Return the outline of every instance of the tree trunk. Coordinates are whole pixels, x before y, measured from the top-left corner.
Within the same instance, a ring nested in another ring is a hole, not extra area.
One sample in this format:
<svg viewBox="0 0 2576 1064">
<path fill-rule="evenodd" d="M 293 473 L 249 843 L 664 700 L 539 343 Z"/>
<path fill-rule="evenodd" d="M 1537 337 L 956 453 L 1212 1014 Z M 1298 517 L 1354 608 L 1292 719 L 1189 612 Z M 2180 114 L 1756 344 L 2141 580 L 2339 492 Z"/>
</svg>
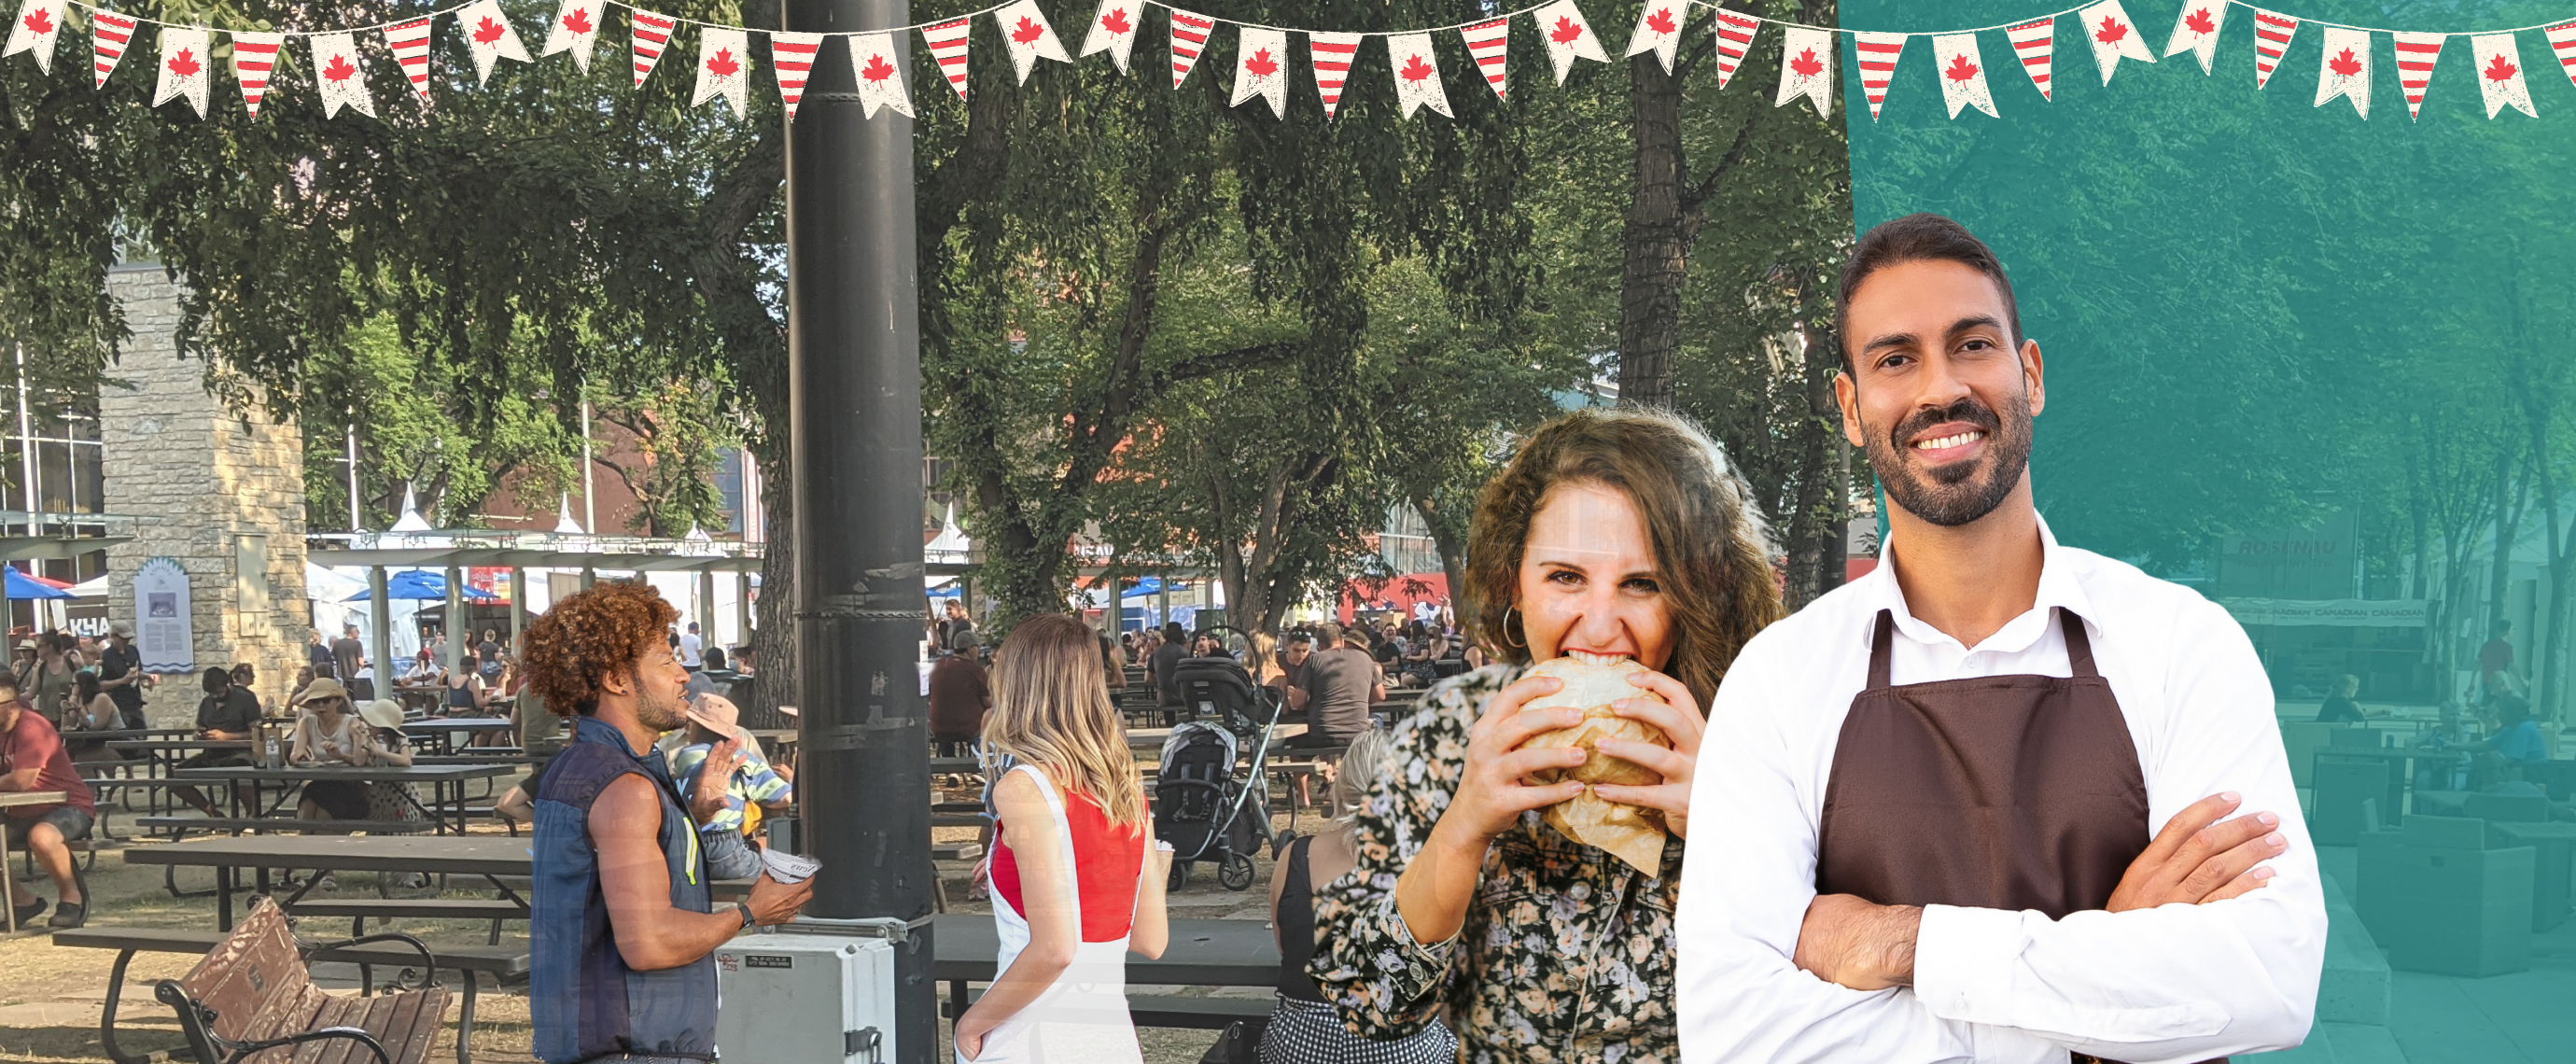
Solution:
<svg viewBox="0 0 2576 1064">
<path fill-rule="evenodd" d="M 1464 559 L 1465 547 L 1442 520 L 1435 501 L 1426 497 L 1416 497 L 1412 502 L 1434 541 L 1448 586 L 1447 592 L 1457 624 L 1464 629 L 1470 620 L 1465 614 L 1465 604 L 1468 600 L 1464 593 Z"/>
<path fill-rule="evenodd" d="M 761 498 L 766 535 L 754 631 L 749 641 L 754 651 L 757 678 L 751 703 L 743 706 L 746 727 L 769 728 L 795 727 L 794 721 L 778 711 L 779 705 L 801 706 L 798 663 L 796 562 L 790 468 L 783 457 L 775 461 L 754 452 L 764 485 Z M 781 425 L 771 436 L 783 445 L 787 437 Z"/>
<path fill-rule="evenodd" d="M 1630 58 L 1631 135 L 1633 143 L 1632 200 L 1624 223 L 1618 382 L 1622 404 L 1668 409 L 1675 399 L 1681 289 L 1688 264 L 1680 170 L 1682 159 L 1680 127 L 1681 82 L 1648 53 Z"/>
</svg>

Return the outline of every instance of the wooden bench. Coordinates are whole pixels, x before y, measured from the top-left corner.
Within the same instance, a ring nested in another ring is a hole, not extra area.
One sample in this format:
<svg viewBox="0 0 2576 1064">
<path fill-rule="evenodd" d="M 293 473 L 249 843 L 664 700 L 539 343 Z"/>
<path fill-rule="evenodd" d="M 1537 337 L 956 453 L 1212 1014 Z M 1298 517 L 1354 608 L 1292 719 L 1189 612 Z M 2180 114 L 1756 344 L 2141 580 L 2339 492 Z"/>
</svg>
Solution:
<svg viewBox="0 0 2576 1064">
<path fill-rule="evenodd" d="M 137 1056 L 124 1053 L 115 1039 L 115 1021 L 128 962 L 139 949 L 192 953 L 205 946 L 205 957 L 182 979 L 157 981 L 155 998 L 174 1009 L 189 1052 L 200 1064 L 232 1064 L 253 1058 L 276 1060 L 281 1055 L 265 1051 L 284 1046 L 295 1058 L 331 1064 L 422 1064 L 446 1014 L 450 992 L 425 976 L 432 969 L 431 950 L 412 937 L 393 933 L 322 946 L 305 946 L 292 938 L 284 912 L 264 899 L 234 932 L 222 936 L 140 929 L 121 933 L 89 929 L 61 932 L 55 944 L 120 949 L 107 992 L 101 1022 L 102 1045 L 119 1064 L 166 1059 L 167 1050 Z M 348 950 L 382 952 L 399 962 L 402 951 L 421 962 L 425 985 L 380 995 L 334 996 L 313 985 L 306 963 L 317 956 Z M 467 1058 L 460 1028 L 459 1064 Z"/>
</svg>

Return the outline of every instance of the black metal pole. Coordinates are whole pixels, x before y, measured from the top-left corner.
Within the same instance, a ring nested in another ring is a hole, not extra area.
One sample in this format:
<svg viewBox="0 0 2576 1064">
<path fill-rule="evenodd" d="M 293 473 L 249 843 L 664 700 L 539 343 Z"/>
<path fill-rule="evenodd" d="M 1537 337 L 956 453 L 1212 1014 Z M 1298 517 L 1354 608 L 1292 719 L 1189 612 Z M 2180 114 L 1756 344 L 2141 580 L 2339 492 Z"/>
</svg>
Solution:
<svg viewBox="0 0 2576 1064">
<path fill-rule="evenodd" d="M 890 1059 L 898 1064 L 932 1064 L 939 1020 L 929 924 L 936 887 L 930 853 L 928 739 L 916 668 L 923 580 L 920 414 L 911 120 L 887 108 L 866 118 L 844 39 L 828 37 L 815 59 L 797 118 L 787 129 L 787 194 L 793 490 L 799 600 L 801 842 L 822 864 L 809 914 L 830 918 L 890 917 L 923 921 L 897 949 L 897 1016 Z M 789 31 L 843 33 L 893 29 L 908 23 L 907 0 L 783 0 L 783 24 Z M 894 47 L 909 49 L 908 34 L 897 31 Z"/>
</svg>

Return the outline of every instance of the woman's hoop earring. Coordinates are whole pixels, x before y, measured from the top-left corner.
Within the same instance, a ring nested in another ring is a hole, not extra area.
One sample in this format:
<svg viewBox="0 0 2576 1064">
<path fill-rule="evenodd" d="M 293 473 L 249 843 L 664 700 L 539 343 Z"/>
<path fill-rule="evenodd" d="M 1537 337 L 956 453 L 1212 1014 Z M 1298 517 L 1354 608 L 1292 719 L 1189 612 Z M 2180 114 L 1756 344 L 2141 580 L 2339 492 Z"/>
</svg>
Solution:
<svg viewBox="0 0 2576 1064">
<path fill-rule="evenodd" d="M 1518 642 L 1512 642 L 1509 633 L 1512 624 L 1513 615 L 1517 612 L 1517 606 L 1508 607 L 1501 624 L 1500 629 L 1506 645 L 1518 649 L 1527 647 L 1526 635 Z"/>
</svg>

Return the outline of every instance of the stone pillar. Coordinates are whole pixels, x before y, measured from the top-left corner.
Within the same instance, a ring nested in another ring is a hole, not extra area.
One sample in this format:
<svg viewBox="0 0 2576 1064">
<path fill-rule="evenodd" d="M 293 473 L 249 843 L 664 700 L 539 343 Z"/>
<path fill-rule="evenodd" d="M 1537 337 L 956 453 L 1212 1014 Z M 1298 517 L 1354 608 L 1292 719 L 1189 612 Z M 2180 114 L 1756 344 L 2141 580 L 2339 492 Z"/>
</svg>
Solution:
<svg viewBox="0 0 2576 1064">
<path fill-rule="evenodd" d="M 131 386 L 101 385 L 100 401 L 106 510 L 136 518 L 135 539 L 109 548 L 110 620 L 135 621 L 133 576 L 146 559 L 171 557 L 188 572 L 195 667 L 249 663 L 258 670 L 257 694 L 272 708 L 287 695 L 311 629 L 304 579 L 306 525 L 301 429 L 291 420 L 277 421 L 256 405 L 233 411 L 209 387 L 220 375 L 205 362 L 177 356 L 178 289 L 157 264 L 118 267 L 108 275 L 109 294 L 120 302 L 133 337 L 109 372 Z M 147 712 L 155 726 L 191 724 L 199 689 L 193 677 L 164 677 L 164 686 L 147 695 Z"/>
</svg>

